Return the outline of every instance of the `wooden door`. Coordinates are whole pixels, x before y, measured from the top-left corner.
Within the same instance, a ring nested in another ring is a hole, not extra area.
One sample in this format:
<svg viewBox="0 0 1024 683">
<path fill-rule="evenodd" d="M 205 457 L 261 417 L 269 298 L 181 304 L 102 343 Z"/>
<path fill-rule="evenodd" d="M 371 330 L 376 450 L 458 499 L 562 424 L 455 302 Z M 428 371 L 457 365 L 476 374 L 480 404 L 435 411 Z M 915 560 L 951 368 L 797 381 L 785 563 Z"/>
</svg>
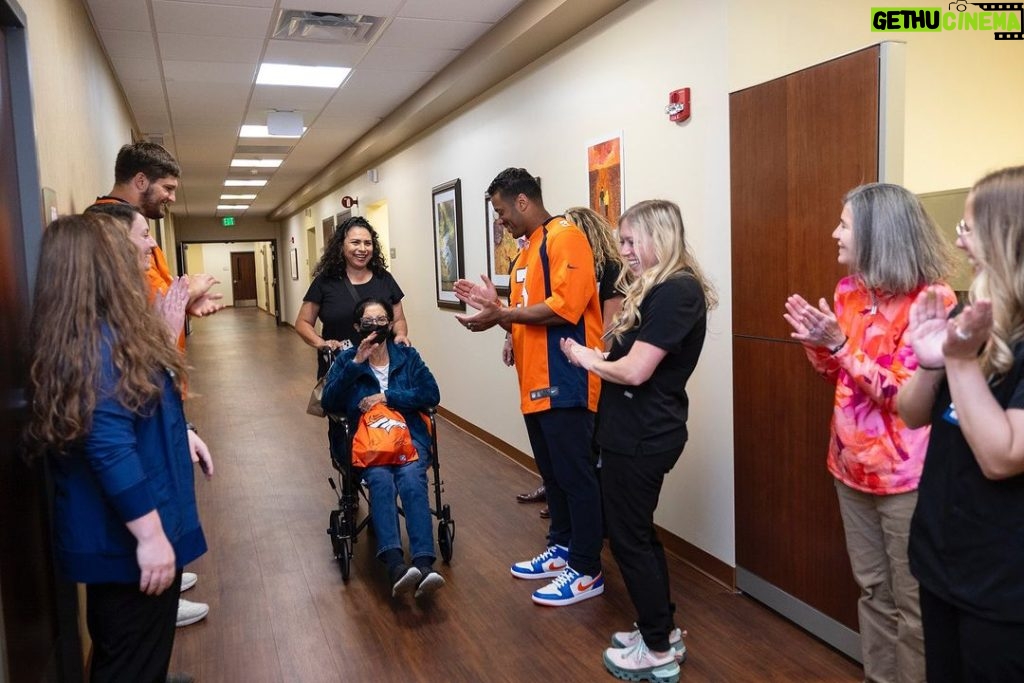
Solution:
<svg viewBox="0 0 1024 683">
<path fill-rule="evenodd" d="M 255 256 L 255 252 L 230 252 L 232 279 L 232 289 L 235 307 L 244 306 L 255 306 L 257 298 Z"/>
<path fill-rule="evenodd" d="M 837 224 L 844 194 L 854 186 L 877 179 L 878 150 L 879 51 L 876 46 L 730 95 L 731 142 L 735 480 L 737 581 L 740 587 L 855 657 L 856 604 L 859 593 L 852 579 L 833 481 L 825 466 L 833 389 L 813 372 L 800 345 L 791 340 L 783 315 L 785 298 L 796 291 L 812 301 L 831 298 L 837 280 L 846 273 L 836 262 L 837 247 L 830 235 Z"/>
</svg>

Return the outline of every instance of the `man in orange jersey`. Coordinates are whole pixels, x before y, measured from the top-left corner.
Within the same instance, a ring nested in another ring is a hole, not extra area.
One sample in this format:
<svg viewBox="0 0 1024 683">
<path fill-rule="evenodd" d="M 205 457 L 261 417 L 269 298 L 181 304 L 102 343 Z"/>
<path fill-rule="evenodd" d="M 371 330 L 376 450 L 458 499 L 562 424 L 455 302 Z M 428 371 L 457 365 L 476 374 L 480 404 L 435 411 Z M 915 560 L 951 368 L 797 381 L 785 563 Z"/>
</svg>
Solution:
<svg viewBox="0 0 1024 683">
<path fill-rule="evenodd" d="M 531 596 L 537 604 L 553 606 L 569 605 L 602 593 L 604 585 L 600 561 L 602 530 L 600 492 L 592 461 L 591 440 L 600 387 L 597 377 L 569 364 L 559 349 L 559 339 L 570 338 L 588 347 L 601 347 L 602 321 L 591 247 L 583 231 L 562 217 L 553 217 L 544 209 L 539 183 L 525 168 L 507 168 L 494 179 L 487 191 L 497 217 L 515 238 L 527 238 L 511 267 L 511 292 L 508 306 L 503 306 L 491 281 L 485 277 L 480 285 L 460 278 L 454 288 L 458 298 L 480 311 L 476 314 L 455 316 L 473 333 L 499 325 L 510 333 L 512 353 L 503 355 L 516 366 L 521 392 L 521 406 L 534 456 L 545 486 L 550 515 L 547 549 L 535 558 L 511 565 L 512 576 L 524 579 L 554 579 Z"/>
<path fill-rule="evenodd" d="M 121 146 L 115 164 L 115 185 L 108 195 L 97 198 L 95 204 L 124 203 L 138 207 L 146 218 L 154 220 L 164 218 L 166 204 L 175 202 L 181 168 L 171 154 L 158 144 L 141 141 Z M 187 309 L 189 314 L 198 317 L 214 313 L 224 307 L 217 302 L 223 295 L 208 291 L 217 281 L 209 274 L 194 274 L 189 277 L 189 300 Z M 165 293 L 173 279 L 162 250 L 157 245 L 153 250 L 147 277 L 151 292 Z M 182 336 L 179 340 L 179 346 L 184 349 L 184 341 Z"/>
</svg>

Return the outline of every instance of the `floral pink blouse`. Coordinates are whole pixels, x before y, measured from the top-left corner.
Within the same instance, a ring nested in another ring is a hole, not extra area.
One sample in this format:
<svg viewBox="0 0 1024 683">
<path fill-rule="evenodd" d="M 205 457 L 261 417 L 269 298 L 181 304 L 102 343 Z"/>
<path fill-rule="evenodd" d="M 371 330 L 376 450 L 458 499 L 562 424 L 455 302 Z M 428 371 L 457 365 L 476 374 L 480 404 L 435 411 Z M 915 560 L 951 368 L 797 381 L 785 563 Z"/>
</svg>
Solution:
<svg viewBox="0 0 1024 683">
<path fill-rule="evenodd" d="M 923 287 L 908 294 L 891 296 L 872 295 L 857 276 L 847 276 L 838 282 L 834 295 L 834 310 L 840 327 L 848 337 L 846 344 L 833 356 L 826 348 L 805 345 L 805 350 L 814 368 L 836 387 L 827 464 L 830 472 L 843 483 L 862 492 L 880 495 L 897 494 L 916 490 L 922 470 L 930 428 L 909 429 L 896 413 L 896 398 L 899 387 L 916 371 L 919 362 L 905 337 L 911 304 Z M 948 311 L 956 303 L 952 289 L 942 284 L 942 295 Z"/>
</svg>

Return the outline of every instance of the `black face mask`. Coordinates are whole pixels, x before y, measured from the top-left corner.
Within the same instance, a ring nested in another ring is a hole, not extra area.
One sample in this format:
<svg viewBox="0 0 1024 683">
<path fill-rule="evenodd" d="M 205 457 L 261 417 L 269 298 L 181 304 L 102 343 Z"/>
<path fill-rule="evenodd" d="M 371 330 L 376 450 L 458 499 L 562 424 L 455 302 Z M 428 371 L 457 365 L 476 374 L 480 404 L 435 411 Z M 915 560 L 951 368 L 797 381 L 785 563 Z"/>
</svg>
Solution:
<svg viewBox="0 0 1024 683">
<path fill-rule="evenodd" d="M 390 331 L 390 324 L 376 325 L 363 325 L 361 324 L 359 328 L 359 334 L 360 340 L 367 338 L 372 333 L 376 332 L 377 334 L 373 342 L 380 342 L 385 340 L 388 338 Z"/>
</svg>

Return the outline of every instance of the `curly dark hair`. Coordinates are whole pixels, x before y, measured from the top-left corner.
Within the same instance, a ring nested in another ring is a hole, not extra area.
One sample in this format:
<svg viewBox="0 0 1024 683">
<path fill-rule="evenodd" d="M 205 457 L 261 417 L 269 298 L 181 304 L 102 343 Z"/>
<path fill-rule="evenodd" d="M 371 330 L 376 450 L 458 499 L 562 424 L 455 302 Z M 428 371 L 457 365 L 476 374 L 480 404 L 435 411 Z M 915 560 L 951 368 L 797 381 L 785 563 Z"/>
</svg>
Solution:
<svg viewBox="0 0 1024 683">
<path fill-rule="evenodd" d="M 343 245 L 348 232 L 354 228 L 362 228 L 367 230 L 371 235 L 373 246 L 373 253 L 368 264 L 371 271 L 376 275 L 381 276 L 387 269 L 387 263 L 383 254 L 377 233 L 366 219 L 360 216 L 354 216 L 347 219 L 339 226 L 324 249 L 324 253 L 314 269 L 313 277 L 321 275 L 332 277 L 340 277 L 346 274 L 346 261 L 344 255 Z"/>
</svg>

